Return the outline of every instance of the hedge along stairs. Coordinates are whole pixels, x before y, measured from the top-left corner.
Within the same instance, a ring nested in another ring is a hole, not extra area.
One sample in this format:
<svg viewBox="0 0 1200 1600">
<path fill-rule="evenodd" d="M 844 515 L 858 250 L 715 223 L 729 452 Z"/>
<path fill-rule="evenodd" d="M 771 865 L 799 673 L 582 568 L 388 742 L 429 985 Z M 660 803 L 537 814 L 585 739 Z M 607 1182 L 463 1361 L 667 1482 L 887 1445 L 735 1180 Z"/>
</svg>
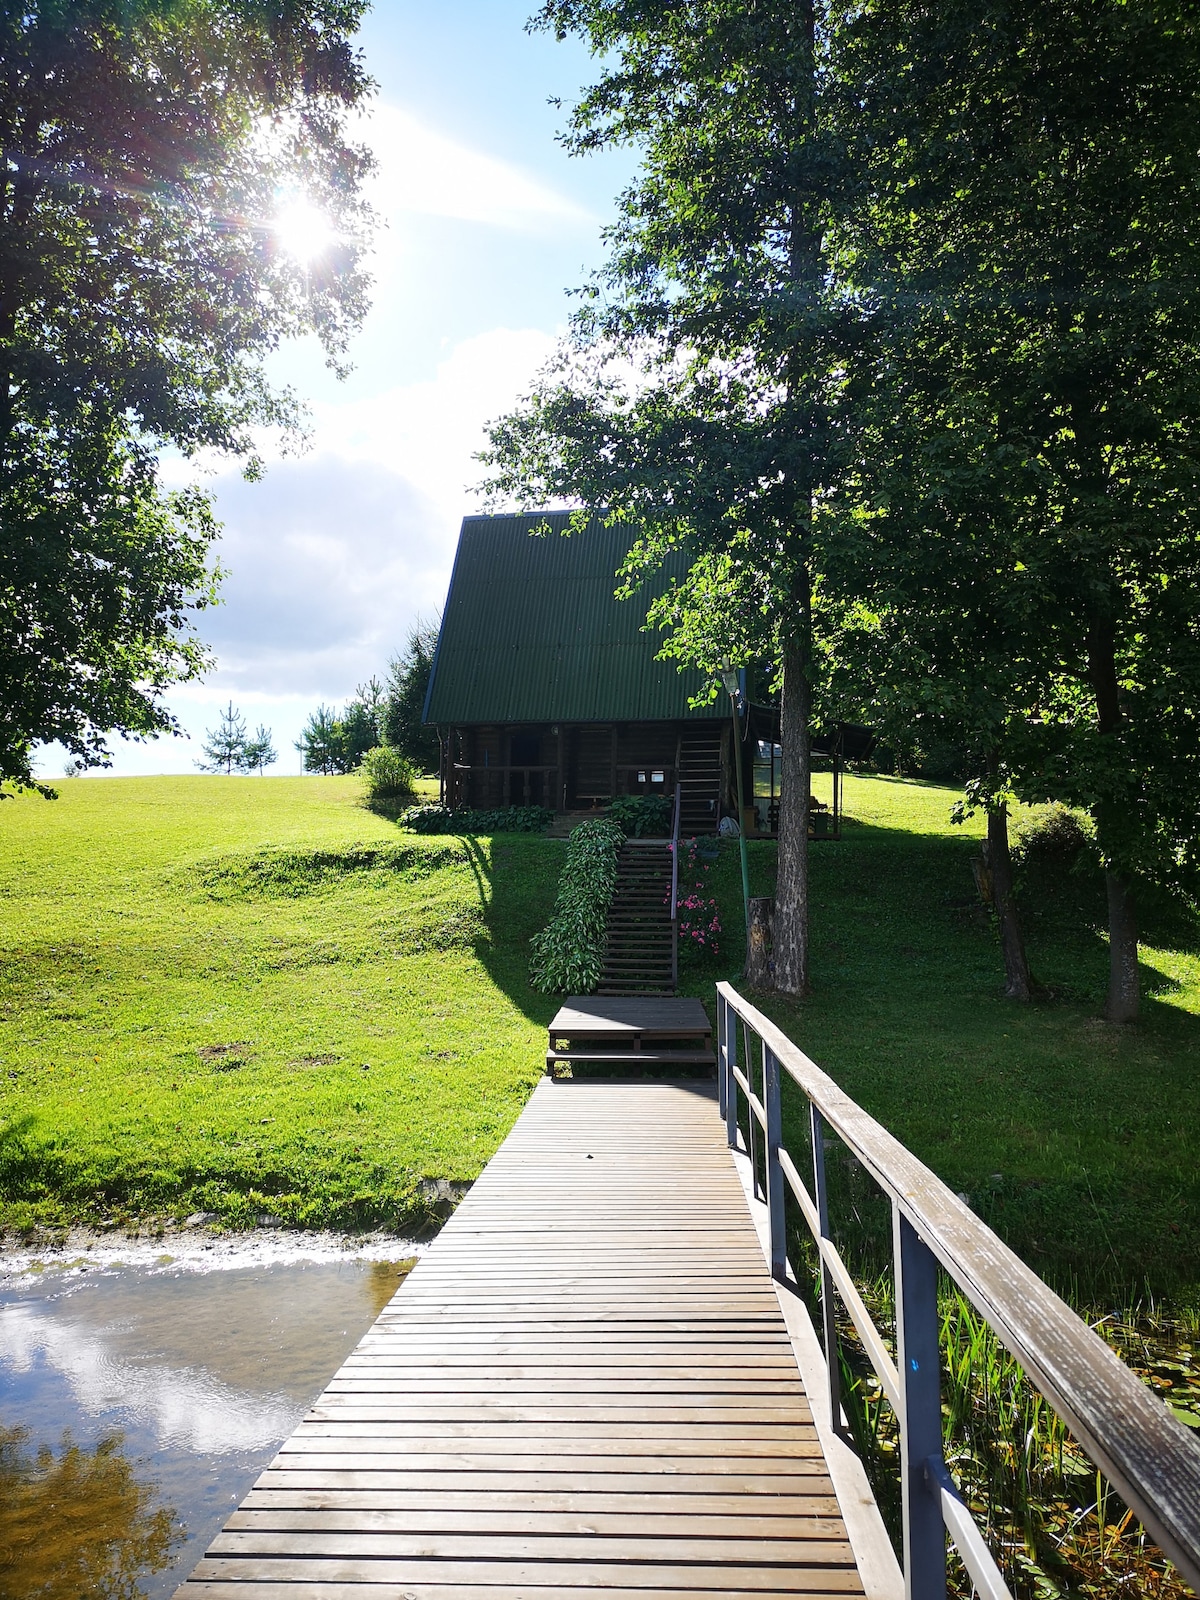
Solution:
<svg viewBox="0 0 1200 1600">
<path fill-rule="evenodd" d="M 674 925 L 670 916 L 671 856 L 669 845 L 660 839 L 625 839 L 618 862 L 616 885 L 608 915 L 606 944 L 598 989 L 600 994 L 671 994 L 675 993 Z"/>
<path fill-rule="evenodd" d="M 624 835 L 616 823 L 601 819 L 581 823 L 569 837 L 552 920 L 531 942 L 530 982 L 540 992 L 587 994 L 595 990 L 602 973 L 608 917 L 618 878 L 618 869 Z"/>
</svg>

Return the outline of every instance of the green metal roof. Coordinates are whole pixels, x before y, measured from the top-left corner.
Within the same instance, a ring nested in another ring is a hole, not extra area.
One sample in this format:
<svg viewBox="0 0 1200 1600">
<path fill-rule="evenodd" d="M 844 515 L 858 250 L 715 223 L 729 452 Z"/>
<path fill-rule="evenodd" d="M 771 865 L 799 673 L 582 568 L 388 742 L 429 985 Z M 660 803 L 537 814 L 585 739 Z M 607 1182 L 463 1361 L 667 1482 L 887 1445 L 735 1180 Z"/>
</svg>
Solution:
<svg viewBox="0 0 1200 1600">
<path fill-rule="evenodd" d="M 716 707 L 690 709 L 688 699 L 704 690 L 706 679 L 697 669 L 679 671 L 673 662 L 654 660 L 663 636 L 643 630 L 648 606 L 689 564 L 680 552 L 629 601 L 615 599 L 616 572 L 636 537 L 628 527 L 607 528 L 595 517 L 583 531 L 564 537 L 569 512 L 467 517 L 463 522 L 423 719 L 435 723 L 518 722 L 591 722 L 702 719 L 721 714 Z M 538 538 L 532 531 L 545 524 L 552 532 Z"/>
</svg>

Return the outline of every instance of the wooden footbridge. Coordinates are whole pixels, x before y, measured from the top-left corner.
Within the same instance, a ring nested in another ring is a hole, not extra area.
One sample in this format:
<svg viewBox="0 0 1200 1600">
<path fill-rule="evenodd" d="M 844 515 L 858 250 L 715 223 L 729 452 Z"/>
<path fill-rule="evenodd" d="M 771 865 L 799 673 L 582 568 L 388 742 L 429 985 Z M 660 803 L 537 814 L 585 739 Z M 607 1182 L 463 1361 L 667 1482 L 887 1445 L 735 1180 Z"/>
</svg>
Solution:
<svg viewBox="0 0 1200 1600">
<path fill-rule="evenodd" d="M 944 1596 L 947 1532 L 983 1595 L 998 1600 L 1008 1592 L 941 1456 L 934 1262 L 949 1268 L 1191 1581 L 1200 1576 L 1200 1448 L 1097 1338 L 921 1165 L 836 1089 L 766 1018 L 721 986 L 717 1095 L 706 1082 L 543 1080 L 500 1150 L 429 1250 L 177 1593 L 177 1600 L 562 1600 L 594 1590 L 627 1592 L 631 1600 L 759 1600 L 765 1595 L 920 1597 Z M 843 1430 L 833 1372 L 789 1279 L 784 1229 L 787 1194 L 812 1225 L 822 1255 L 827 1337 L 834 1340 L 833 1295 L 857 1325 L 901 1422 L 905 1581 Z M 897 1219 L 898 1344 L 895 1361 L 872 1325 L 828 1233 L 822 1140 L 827 1126 L 840 1134 L 892 1199 Z M 782 1144 L 781 1067 L 807 1095 L 814 1138 L 810 1189 Z M 765 1203 L 746 1157 L 731 1154 L 730 1140 L 750 1144 Z"/>
</svg>

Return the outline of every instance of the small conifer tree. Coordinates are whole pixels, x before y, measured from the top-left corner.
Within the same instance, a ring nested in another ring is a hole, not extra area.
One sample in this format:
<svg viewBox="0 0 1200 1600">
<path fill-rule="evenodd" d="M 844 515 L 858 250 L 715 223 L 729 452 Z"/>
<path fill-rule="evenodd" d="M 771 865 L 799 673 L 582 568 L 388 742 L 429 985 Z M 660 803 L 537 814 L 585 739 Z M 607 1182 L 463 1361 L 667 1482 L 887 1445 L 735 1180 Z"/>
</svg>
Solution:
<svg viewBox="0 0 1200 1600">
<path fill-rule="evenodd" d="M 206 759 L 196 764 L 203 771 L 230 775 L 234 770 L 245 771 L 248 740 L 245 720 L 230 702 L 222 713 L 217 728 L 206 731 L 203 748 Z"/>
</svg>

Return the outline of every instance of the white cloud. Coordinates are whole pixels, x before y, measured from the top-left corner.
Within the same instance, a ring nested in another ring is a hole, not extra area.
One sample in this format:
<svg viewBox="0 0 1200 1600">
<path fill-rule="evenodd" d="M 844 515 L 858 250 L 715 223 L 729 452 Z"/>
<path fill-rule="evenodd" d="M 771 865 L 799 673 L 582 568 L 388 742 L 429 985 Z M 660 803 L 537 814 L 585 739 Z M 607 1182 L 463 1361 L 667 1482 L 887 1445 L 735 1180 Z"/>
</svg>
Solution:
<svg viewBox="0 0 1200 1600">
<path fill-rule="evenodd" d="M 352 124 L 351 134 L 374 150 L 379 168 L 369 187 L 369 197 L 384 218 L 415 212 L 520 231 L 543 231 L 552 226 L 592 224 L 595 220 L 585 208 L 506 161 L 458 143 L 424 124 L 410 113 L 380 100 Z"/>
<path fill-rule="evenodd" d="M 260 721 L 273 729 L 280 758 L 276 773 L 300 770 L 293 743 L 317 702 L 342 704 L 372 673 L 382 677 L 417 616 L 435 614 L 444 601 L 461 519 L 481 507 L 472 487 L 483 475 L 474 455 L 484 444 L 486 423 L 514 405 L 555 348 L 555 337 L 541 330 L 496 328 L 453 346 L 431 377 L 359 399 L 313 406 L 313 453 L 300 459 L 279 457 L 270 438 L 261 442 L 268 468 L 262 480 L 250 484 L 226 465 L 166 459 L 162 477 L 173 486 L 198 479 L 215 494 L 217 515 L 225 527 L 216 553 L 226 573 L 220 606 L 199 614 L 199 632 L 216 652 L 218 664 L 201 682 L 174 688 L 168 702 L 192 738 L 133 743 L 112 738 L 114 774 L 194 771 L 205 729 L 213 727 L 230 698 L 253 725 Z M 62 773 L 63 753 L 51 745 L 39 753 L 39 769 L 52 781 Z"/>
<path fill-rule="evenodd" d="M 428 615 L 443 603 L 461 517 L 479 507 L 470 487 L 482 474 L 472 455 L 483 446 L 485 422 L 513 404 L 552 350 L 553 339 L 540 331 L 499 329 L 458 344 L 431 378 L 360 400 L 317 408 L 313 421 L 318 450 L 312 457 L 271 461 L 265 479 L 251 485 L 232 473 L 215 480 L 217 512 L 225 526 L 218 556 L 228 570 L 222 606 L 202 616 L 201 633 L 219 653 L 220 671 L 205 682 L 205 696 L 251 691 L 342 699 L 374 671 L 380 673 L 419 612 Z"/>
<path fill-rule="evenodd" d="M 187 1369 L 153 1362 L 127 1361 L 115 1355 L 109 1339 L 60 1316 L 41 1314 L 32 1306 L 14 1304 L 0 1309 L 0 1329 L 5 1366 L 18 1374 L 27 1373 L 41 1360 L 65 1376 L 81 1409 L 90 1414 L 123 1413 L 153 1431 L 162 1447 L 176 1446 L 204 1456 L 262 1450 L 287 1437 L 303 1414 L 303 1404 L 285 1395 L 256 1395 L 228 1384 L 200 1368 Z"/>
<path fill-rule="evenodd" d="M 399 472 L 454 522 L 474 506 L 469 501 L 471 488 L 483 474 L 473 456 L 485 443 L 485 424 L 513 406 L 554 350 L 555 338 L 540 330 L 499 328 L 460 342 L 439 365 L 434 377 L 340 405 L 319 405 L 314 408 L 314 432 L 322 452 L 349 462 L 377 464 Z"/>
</svg>

